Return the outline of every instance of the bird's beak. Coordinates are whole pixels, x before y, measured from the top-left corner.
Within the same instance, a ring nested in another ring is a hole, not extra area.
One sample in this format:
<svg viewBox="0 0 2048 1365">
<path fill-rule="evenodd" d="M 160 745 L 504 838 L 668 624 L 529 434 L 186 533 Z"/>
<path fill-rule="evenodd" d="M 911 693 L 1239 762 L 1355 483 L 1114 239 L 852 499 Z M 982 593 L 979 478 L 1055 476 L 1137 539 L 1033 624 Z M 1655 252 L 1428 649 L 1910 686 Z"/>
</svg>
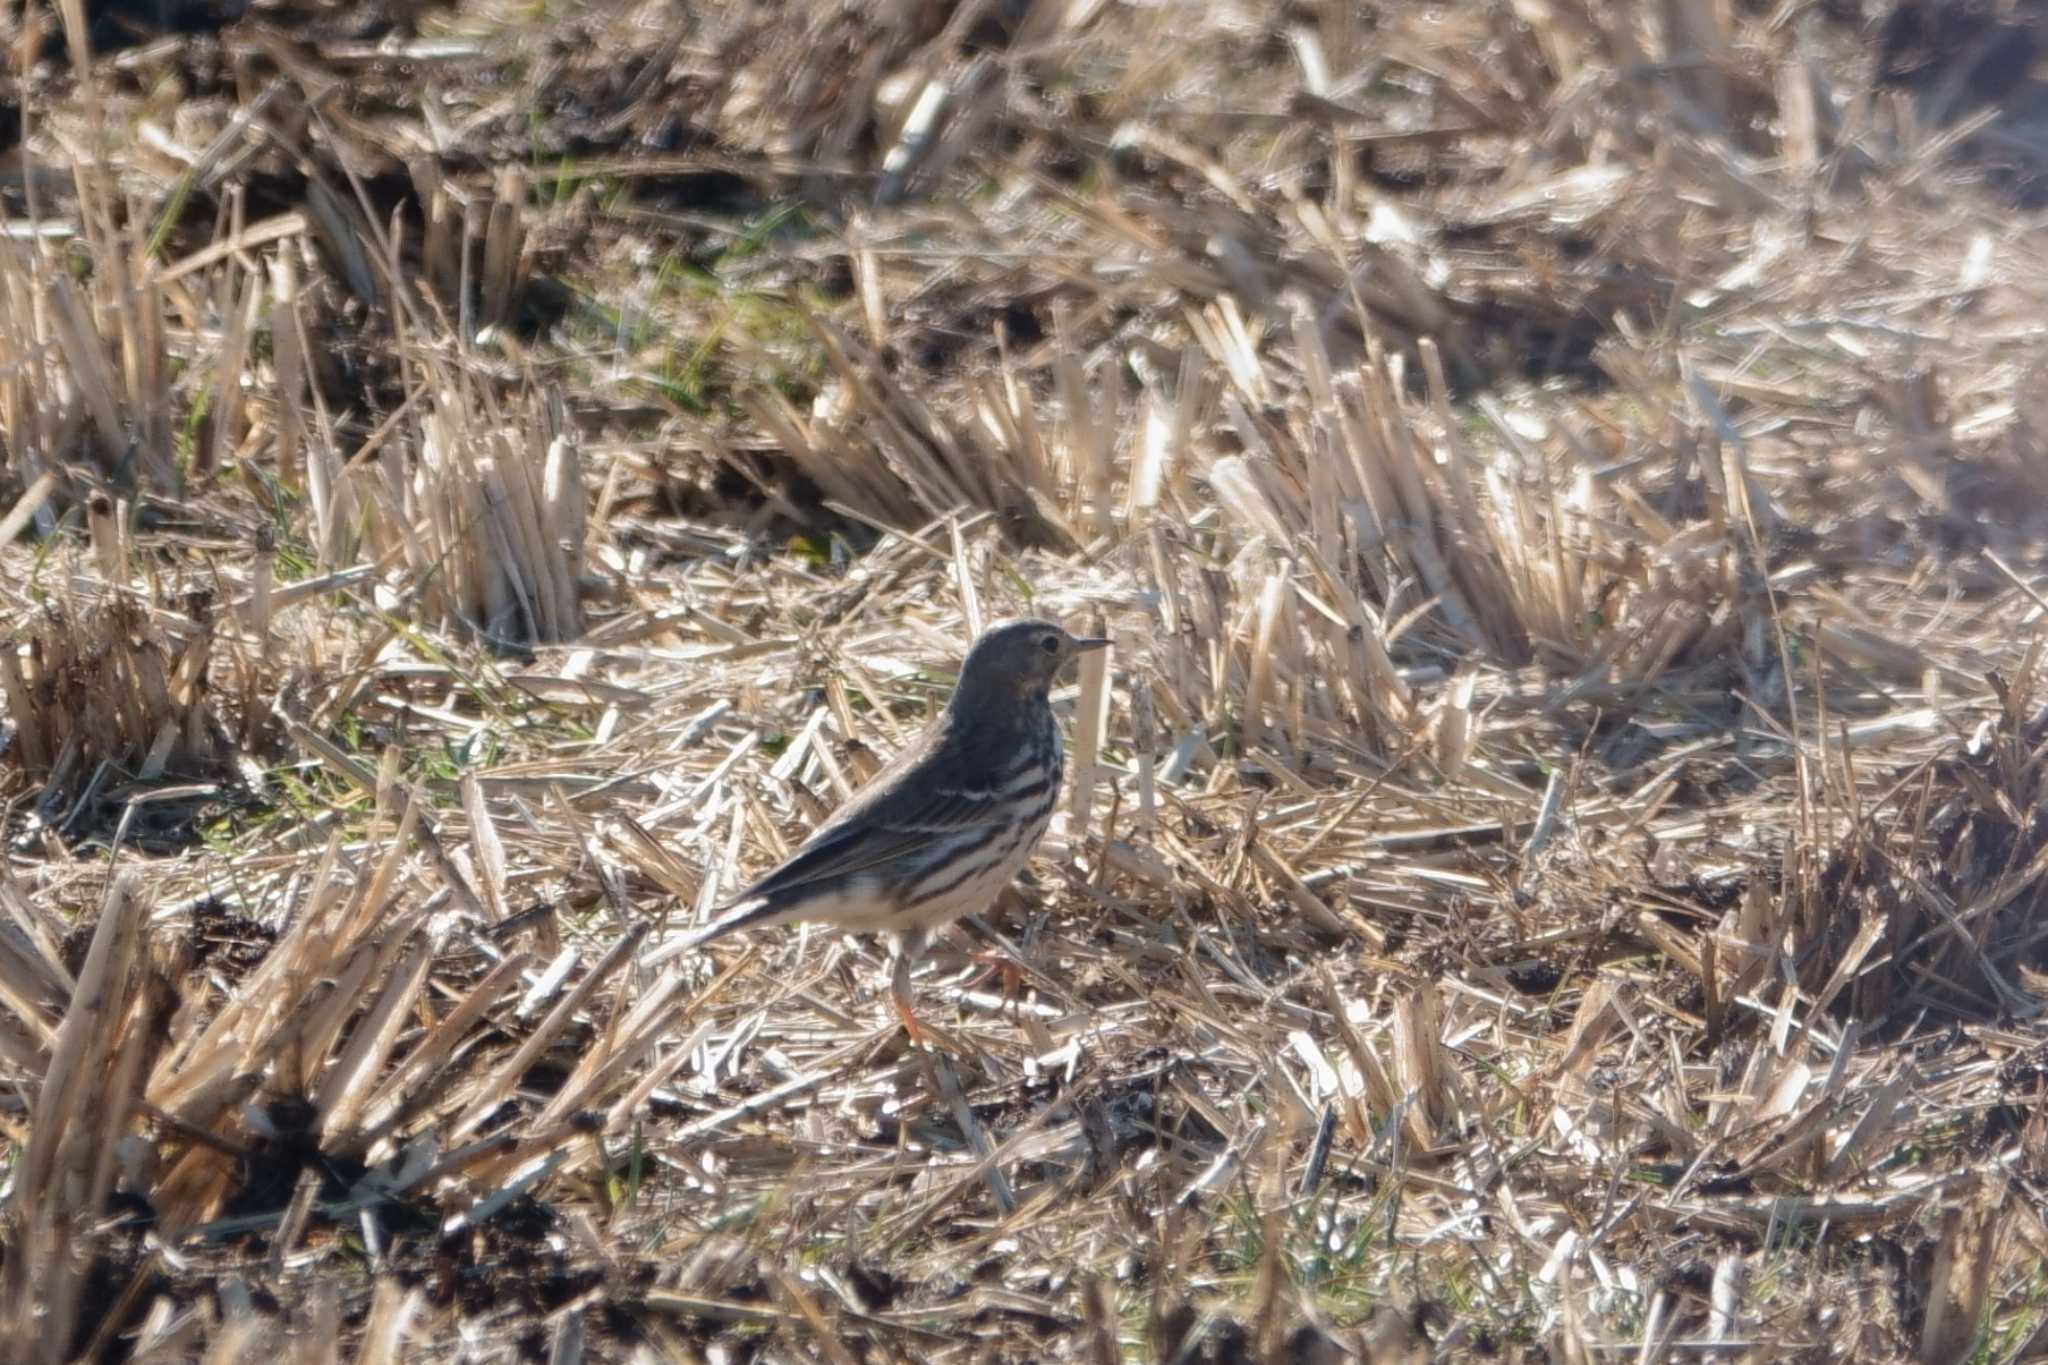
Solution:
<svg viewBox="0 0 2048 1365">
<path fill-rule="evenodd" d="M 1106 648 L 1112 644 L 1112 639 L 1099 637 L 1073 639 L 1073 649 L 1075 653 L 1087 653 Z"/>
</svg>

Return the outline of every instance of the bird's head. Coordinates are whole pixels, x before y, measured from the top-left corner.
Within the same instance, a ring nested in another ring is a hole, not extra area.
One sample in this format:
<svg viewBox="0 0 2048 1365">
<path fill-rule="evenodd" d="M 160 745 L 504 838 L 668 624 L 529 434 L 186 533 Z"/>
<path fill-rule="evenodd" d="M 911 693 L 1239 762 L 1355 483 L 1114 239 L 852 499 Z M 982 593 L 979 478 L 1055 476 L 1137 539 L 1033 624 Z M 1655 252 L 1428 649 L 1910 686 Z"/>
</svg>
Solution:
<svg viewBox="0 0 2048 1365">
<path fill-rule="evenodd" d="M 1111 641 L 1103 638 L 1076 638 L 1054 621 L 1032 618 L 1005 620 L 988 627 L 971 646 L 960 673 L 955 698 L 985 698 L 995 701 L 1045 694 L 1062 668 L 1077 655 L 1106 647 Z"/>
</svg>

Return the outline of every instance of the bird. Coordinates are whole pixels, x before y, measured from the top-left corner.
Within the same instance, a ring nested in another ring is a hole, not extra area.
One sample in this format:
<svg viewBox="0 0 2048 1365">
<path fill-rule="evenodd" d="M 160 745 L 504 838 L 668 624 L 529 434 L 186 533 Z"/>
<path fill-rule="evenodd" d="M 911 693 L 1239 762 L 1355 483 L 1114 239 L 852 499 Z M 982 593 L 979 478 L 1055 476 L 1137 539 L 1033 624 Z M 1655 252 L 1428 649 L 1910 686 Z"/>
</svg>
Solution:
<svg viewBox="0 0 2048 1365">
<path fill-rule="evenodd" d="M 945 708 L 896 757 L 811 834 L 791 856 L 714 911 L 710 920 L 676 945 L 685 952 L 743 930 L 797 922 L 825 923 L 854 932 L 879 932 L 892 943 L 891 1000 L 911 1041 L 934 1042 L 934 1033 L 916 1018 L 911 991 L 912 970 L 934 936 L 957 919 L 986 908 L 1023 868 L 1050 823 L 1063 777 L 1062 744 L 1050 701 L 1051 684 L 1071 659 L 1109 646 L 1108 638 L 1076 637 L 1052 620 L 1028 617 L 992 623 L 971 644 Z"/>
</svg>

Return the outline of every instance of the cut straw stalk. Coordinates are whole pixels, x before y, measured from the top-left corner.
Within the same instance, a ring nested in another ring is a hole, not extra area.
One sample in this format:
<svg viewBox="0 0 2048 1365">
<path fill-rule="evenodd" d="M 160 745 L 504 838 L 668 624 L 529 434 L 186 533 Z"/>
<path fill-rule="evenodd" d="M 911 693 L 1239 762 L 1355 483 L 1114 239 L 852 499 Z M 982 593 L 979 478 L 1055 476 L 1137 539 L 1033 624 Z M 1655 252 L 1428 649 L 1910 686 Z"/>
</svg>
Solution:
<svg viewBox="0 0 2048 1365">
<path fill-rule="evenodd" d="M 209 607 L 202 606 L 200 620 L 160 609 L 144 594 L 125 591 L 82 600 L 67 593 L 33 616 L 0 649 L 0 695 L 6 695 L 19 735 L 18 763 L 44 782 L 51 801 L 79 794 L 74 784 L 108 764 L 148 781 L 171 775 L 201 780 L 217 774 L 228 753 L 209 671 L 214 639 Z M 113 508 L 103 508 L 98 558 L 106 570 L 122 574 L 126 555 Z"/>
<path fill-rule="evenodd" d="M 102 1209 L 115 1172 L 114 1149 L 126 1130 L 146 1049 L 155 1045 L 149 995 L 136 989 L 147 908 L 132 876 L 124 874 L 111 883 L 87 955 L 53 1043 L 31 1112 L 29 1143 L 14 1177 L 8 1215 L 16 1236 L 0 1276 L 0 1316 L 14 1341 L 34 1344 L 30 1359 L 55 1363 L 70 1359 L 70 1343 L 84 1306 L 81 1296 L 91 1259 L 77 1239 Z"/>
<path fill-rule="evenodd" d="M 549 403 L 522 437 L 506 430 L 506 420 L 463 387 L 447 388 L 423 413 L 421 455 L 409 470 L 389 455 L 379 477 L 365 471 L 362 480 L 376 513 L 368 518 L 371 542 L 379 558 L 393 556 L 407 564 L 424 611 L 430 618 L 505 647 L 569 641 L 582 634 L 581 571 L 585 527 L 580 459 Z"/>
<path fill-rule="evenodd" d="M 1107 727 L 1110 698 L 1109 649 L 1099 649 L 1081 655 L 1076 666 L 1079 685 L 1073 730 L 1073 771 L 1069 836 L 1078 843 L 1088 837 L 1098 773 L 1097 765 Z M 1098 619 L 1096 630 L 1102 629 Z"/>
</svg>

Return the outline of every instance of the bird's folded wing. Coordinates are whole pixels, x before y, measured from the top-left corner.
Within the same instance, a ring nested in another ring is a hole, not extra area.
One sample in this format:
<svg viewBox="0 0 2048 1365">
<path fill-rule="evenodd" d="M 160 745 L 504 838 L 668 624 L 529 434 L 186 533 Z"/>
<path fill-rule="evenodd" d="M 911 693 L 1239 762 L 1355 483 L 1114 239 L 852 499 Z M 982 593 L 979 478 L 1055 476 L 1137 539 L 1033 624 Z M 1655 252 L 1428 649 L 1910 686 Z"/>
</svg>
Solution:
<svg viewBox="0 0 2048 1365">
<path fill-rule="evenodd" d="M 1014 814 L 1010 803 L 990 800 L 987 793 L 926 785 L 893 789 L 881 800 L 829 821 L 790 859 L 742 893 L 740 899 L 766 897 L 778 900 L 821 882 L 882 868 L 932 842 L 1003 824 Z"/>
</svg>

